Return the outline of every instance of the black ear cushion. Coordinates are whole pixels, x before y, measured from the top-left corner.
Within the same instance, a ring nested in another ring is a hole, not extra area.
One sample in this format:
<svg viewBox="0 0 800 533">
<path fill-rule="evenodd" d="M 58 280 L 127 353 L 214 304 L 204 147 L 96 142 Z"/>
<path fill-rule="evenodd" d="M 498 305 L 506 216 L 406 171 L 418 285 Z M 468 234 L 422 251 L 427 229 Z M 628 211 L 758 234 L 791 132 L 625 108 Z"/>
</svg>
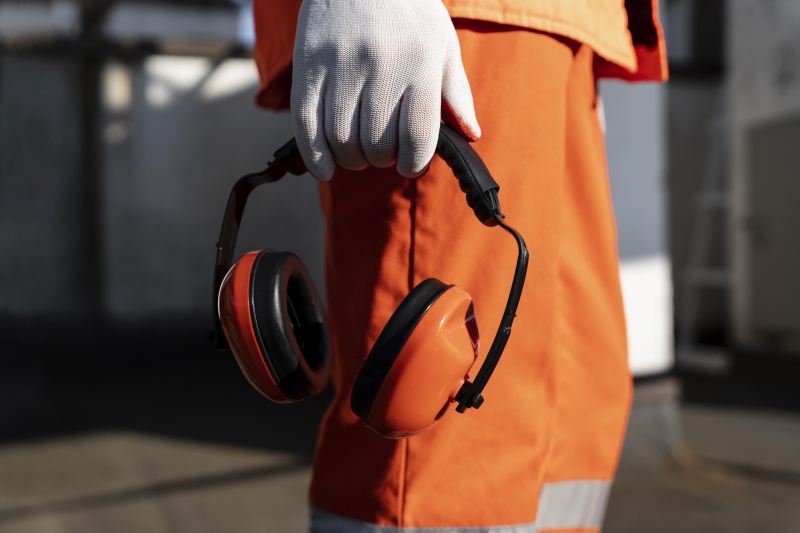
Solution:
<svg viewBox="0 0 800 533">
<path fill-rule="evenodd" d="M 330 339 L 323 305 L 312 280 L 301 260 L 290 252 L 279 252 L 264 250 L 256 257 L 252 270 L 250 284 L 251 311 L 255 332 L 267 365 L 281 390 L 292 399 L 301 400 L 319 391 L 319 383 L 321 379 L 327 380 L 330 362 Z"/>
<path fill-rule="evenodd" d="M 350 400 L 351 411 L 362 420 L 366 420 L 371 406 L 384 380 L 409 336 L 424 315 L 437 299 L 453 285 L 447 285 L 435 278 L 429 278 L 416 286 L 402 301 L 392 315 L 380 334 L 363 365 L 355 381 Z"/>
</svg>

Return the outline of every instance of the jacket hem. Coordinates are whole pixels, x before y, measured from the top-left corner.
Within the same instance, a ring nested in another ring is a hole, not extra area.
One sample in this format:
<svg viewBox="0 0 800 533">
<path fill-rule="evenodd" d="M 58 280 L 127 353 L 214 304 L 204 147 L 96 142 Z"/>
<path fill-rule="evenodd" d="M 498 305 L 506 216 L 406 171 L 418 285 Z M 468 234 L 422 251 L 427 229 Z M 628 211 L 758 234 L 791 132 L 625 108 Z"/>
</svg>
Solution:
<svg viewBox="0 0 800 533">
<path fill-rule="evenodd" d="M 492 22 L 542 31 L 573 39 L 592 48 L 597 54 L 632 73 L 637 71 L 638 65 L 633 43 L 629 38 L 629 48 L 621 49 L 604 44 L 594 35 L 573 25 L 566 22 L 538 16 L 520 13 L 509 13 L 485 8 L 465 7 L 447 8 L 452 18 L 462 18 Z"/>
</svg>

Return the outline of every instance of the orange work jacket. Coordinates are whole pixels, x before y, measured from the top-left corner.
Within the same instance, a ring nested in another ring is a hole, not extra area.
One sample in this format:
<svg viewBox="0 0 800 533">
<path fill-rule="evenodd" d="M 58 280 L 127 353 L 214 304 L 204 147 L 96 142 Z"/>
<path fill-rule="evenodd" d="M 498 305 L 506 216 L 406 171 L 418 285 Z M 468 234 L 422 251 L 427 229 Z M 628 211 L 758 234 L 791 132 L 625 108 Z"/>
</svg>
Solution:
<svg viewBox="0 0 800 533">
<path fill-rule="evenodd" d="M 658 10 L 658 0 L 442 0 L 452 17 L 492 22 L 531 29 L 567 37 L 589 46 L 597 55 L 596 74 L 597 78 L 615 78 L 630 81 L 665 81 L 667 77 L 666 48 Z M 256 98 L 257 105 L 273 109 L 288 109 L 291 83 L 291 67 L 297 17 L 302 0 L 256 0 L 254 4 L 257 44 L 255 56 L 262 84 Z"/>
</svg>

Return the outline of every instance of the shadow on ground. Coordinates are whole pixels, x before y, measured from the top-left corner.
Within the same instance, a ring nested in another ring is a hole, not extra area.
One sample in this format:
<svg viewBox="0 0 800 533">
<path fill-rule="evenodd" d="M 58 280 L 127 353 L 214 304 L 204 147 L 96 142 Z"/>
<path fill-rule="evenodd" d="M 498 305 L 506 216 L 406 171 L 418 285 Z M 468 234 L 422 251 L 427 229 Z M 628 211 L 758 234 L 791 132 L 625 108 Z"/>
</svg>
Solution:
<svg viewBox="0 0 800 533">
<path fill-rule="evenodd" d="M 679 375 L 682 387 L 682 399 L 685 404 L 735 408 L 758 409 L 772 410 L 790 413 L 800 413 L 800 389 L 797 385 L 800 378 L 800 355 L 796 354 L 737 351 L 730 354 L 730 370 L 717 375 L 680 371 Z"/>
<path fill-rule="evenodd" d="M 297 404 L 279 405 L 266 400 L 249 385 L 229 352 L 216 352 L 207 340 L 208 321 L 199 318 L 169 319 L 132 324 L 96 323 L 91 325 L 60 322 L 17 322 L 7 319 L 0 321 L 0 338 L 4 347 L 0 365 L 0 444 L 97 431 L 131 431 L 296 454 L 309 464 L 313 454 L 318 426 L 332 395 L 330 389 L 320 396 Z"/>
</svg>

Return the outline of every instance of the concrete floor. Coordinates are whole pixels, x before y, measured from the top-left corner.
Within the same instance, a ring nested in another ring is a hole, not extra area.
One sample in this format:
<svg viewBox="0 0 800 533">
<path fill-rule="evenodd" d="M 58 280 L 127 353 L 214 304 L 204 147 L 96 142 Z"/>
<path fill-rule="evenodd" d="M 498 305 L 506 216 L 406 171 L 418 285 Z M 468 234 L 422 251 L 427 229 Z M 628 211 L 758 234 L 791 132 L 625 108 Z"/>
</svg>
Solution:
<svg viewBox="0 0 800 533">
<path fill-rule="evenodd" d="M 202 443 L 131 432 L 108 432 L 5 446 L 0 451 L 0 528 L 3 533 L 212 532 L 275 532 L 299 533 L 306 530 L 305 493 L 310 471 L 308 466 L 292 455 L 237 447 Z"/>
<path fill-rule="evenodd" d="M 794 533 L 800 531 L 800 417 L 773 412 L 714 407 L 678 406 L 676 382 L 666 382 L 638 386 L 625 446 L 610 500 L 604 527 L 606 533 L 662 532 L 745 533 Z"/>
<path fill-rule="evenodd" d="M 72 359 L 40 345 L 37 352 L 55 354 L 37 367 L 6 367 L 0 374 L 0 400 L 13 407 L 0 412 L 0 533 L 185 532 L 190 533 L 266 532 L 297 533 L 307 530 L 306 492 L 317 425 L 328 399 L 324 396 L 298 405 L 280 406 L 267 402 L 251 390 L 230 357 L 202 353 L 203 347 L 184 346 L 192 358 L 164 357 L 176 345 L 160 339 L 157 348 L 122 342 L 113 363 L 106 359 Z M 768 411 L 680 404 L 677 380 L 662 380 L 638 386 L 624 451 L 606 516 L 605 533 L 678 532 L 777 533 L 800 532 L 800 415 Z"/>
</svg>

